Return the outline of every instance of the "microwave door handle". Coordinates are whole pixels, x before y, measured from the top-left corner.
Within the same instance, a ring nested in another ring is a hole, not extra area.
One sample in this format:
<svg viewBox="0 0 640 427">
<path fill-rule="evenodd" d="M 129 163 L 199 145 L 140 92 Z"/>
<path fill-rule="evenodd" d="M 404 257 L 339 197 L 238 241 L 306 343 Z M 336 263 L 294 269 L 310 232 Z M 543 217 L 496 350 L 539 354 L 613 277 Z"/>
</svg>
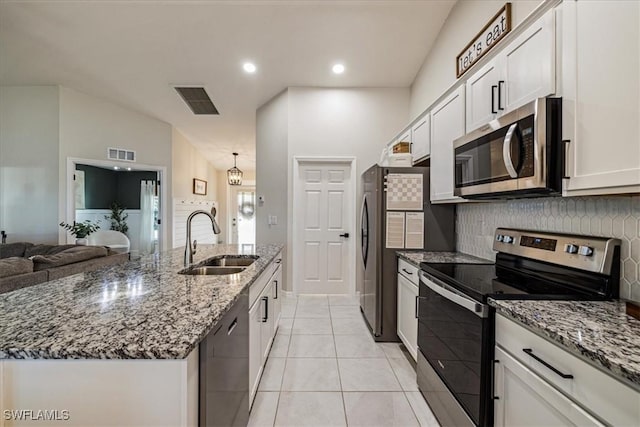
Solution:
<svg viewBox="0 0 640 427">
<path fill-rule="evenodd" d="M 503 144 L 503 160 L 508 173 L 511 178 L 517 178 L 518 174 L 513 163 L 511 156 L 511 149 L 512 139 L 517 129 L 518 123 L 513 123 L 509 128 L 505 136 Z"/>
</svg>

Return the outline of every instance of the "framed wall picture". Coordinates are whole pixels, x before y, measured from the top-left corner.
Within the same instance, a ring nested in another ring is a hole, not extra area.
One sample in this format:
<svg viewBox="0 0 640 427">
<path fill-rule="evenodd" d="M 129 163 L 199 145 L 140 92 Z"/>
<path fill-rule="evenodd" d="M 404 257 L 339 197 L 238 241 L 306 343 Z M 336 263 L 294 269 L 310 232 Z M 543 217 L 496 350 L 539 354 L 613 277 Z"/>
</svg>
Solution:
<svg viewBox="0 0 640 427">
<path fill-rule="evenodd" d="M 206 195 L 207 193 L 207 181 L 194 178 L 193 181 L 193 194 L 202 195 Z"/>
</svg>

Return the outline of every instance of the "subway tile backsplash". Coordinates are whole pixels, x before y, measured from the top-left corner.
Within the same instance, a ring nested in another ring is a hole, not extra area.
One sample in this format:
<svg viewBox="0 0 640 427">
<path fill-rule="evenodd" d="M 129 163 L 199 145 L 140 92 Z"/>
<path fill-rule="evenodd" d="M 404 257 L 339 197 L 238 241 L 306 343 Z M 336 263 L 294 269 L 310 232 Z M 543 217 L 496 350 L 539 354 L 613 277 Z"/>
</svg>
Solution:
<svg viewBox="0 0 640 427">
<path fill-rule="evenodd" d="M 496 227 L 505 227 L 621 238 L 621 274 L 620 293 L 622 298 L 640 301 L 640 194 L 631 196 L 614 196 L 526 199 L 498 202 L 461 204 L 457 206 L 456 238 L 458 251 L 495 260 L 495 254 L 492 250 L 493 237 Z"/>
</svg>

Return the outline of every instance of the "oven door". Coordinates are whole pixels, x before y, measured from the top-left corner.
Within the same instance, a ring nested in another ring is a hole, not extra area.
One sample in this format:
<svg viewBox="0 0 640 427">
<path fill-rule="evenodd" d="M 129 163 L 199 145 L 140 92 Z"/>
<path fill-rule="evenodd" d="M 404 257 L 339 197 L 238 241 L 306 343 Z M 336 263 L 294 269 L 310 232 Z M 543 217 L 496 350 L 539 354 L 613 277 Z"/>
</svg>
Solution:
<svg viewBox="0 0 640 427">
<path fill-rule="evenodd" d="M 440 380 L 474 425 L 479 426 L 490 425 L 492 418 L 492 402 L 487 398 L 490 391 L 490 372 L 492 337 L 488 306 L 480 303 L 438 280 L 420 271 L 420 281 L 418 315 L 418 348 L 430 367 L 418 366 L 418 381 L 437 391 L 433 378 Z M 435 413 L 441 423 L 451 415 L 451 404 L 442 414 Z M 429 402 L 429 393 L 421 387 L 421 390 Z M 421 379 L 421 372 L 425 372 L 426 381 Z M 437 400 L 445 401 L 441 392 Z M 434 371 L 437 376 L 431 374 L 431 378 L 426 378 Z"/>
<path fill-rule="evenodd" d="M 554 140 L 559 138 L 558 132 L 552 131 L 558 127 L 561 121 L 557 114 L 561 100 L 541 98 L 495 120 L 489 124 L 454 141 L 455 165 L 455 195 L 470 198 L 488 198 L 492 195 L 508 195 L 515 192 L 532 192 L 537 190 L 543 193 L 556 190 L 556 180 L 548 181 L 549 166 L 547 162 L 553 160 L 554 165 L 559 164 L 555 158 L 559 155 L 556 151 L 549 153 L 548 143 L 553 142 L 554 149 L 561 143 Z M 547 155 L 552 155 L 553 159 L 547 159 Z M 553 107 L 547 109 L 547 104 Z"/>
</svg>

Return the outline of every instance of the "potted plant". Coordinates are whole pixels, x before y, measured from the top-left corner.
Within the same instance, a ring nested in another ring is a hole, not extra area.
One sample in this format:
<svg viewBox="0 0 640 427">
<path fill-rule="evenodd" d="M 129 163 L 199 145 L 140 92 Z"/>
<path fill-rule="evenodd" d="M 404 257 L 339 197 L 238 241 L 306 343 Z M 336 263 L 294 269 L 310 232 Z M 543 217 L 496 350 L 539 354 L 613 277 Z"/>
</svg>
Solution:
<svg viewBox="0 0 640 427">
<path fill-rule="evenodd" d="M 100 228 L 98 224 L 94 223 L 90 220 L 86 220 L 83 222 L 73 222 L 73 224 L 62 222 L 59 225 L 69 232 L 72 235 L 76 238 L 76 244 L 82 245 L 86 245 L 87 241 L 86 237 L 96 231 Z"/>
<path fill-rule="evenodd" d="M 129 215 L 123 212 L 127 209 L 119 205 L 117 201 L 114 201 L 110 207 L 111 211 L 111 215 L 106 215 L 103 217 L 111 222 L 110 230 L 118 231 L 126 235 L 128 231 L 128 226 L 126 220 Z"/>
</svg>

